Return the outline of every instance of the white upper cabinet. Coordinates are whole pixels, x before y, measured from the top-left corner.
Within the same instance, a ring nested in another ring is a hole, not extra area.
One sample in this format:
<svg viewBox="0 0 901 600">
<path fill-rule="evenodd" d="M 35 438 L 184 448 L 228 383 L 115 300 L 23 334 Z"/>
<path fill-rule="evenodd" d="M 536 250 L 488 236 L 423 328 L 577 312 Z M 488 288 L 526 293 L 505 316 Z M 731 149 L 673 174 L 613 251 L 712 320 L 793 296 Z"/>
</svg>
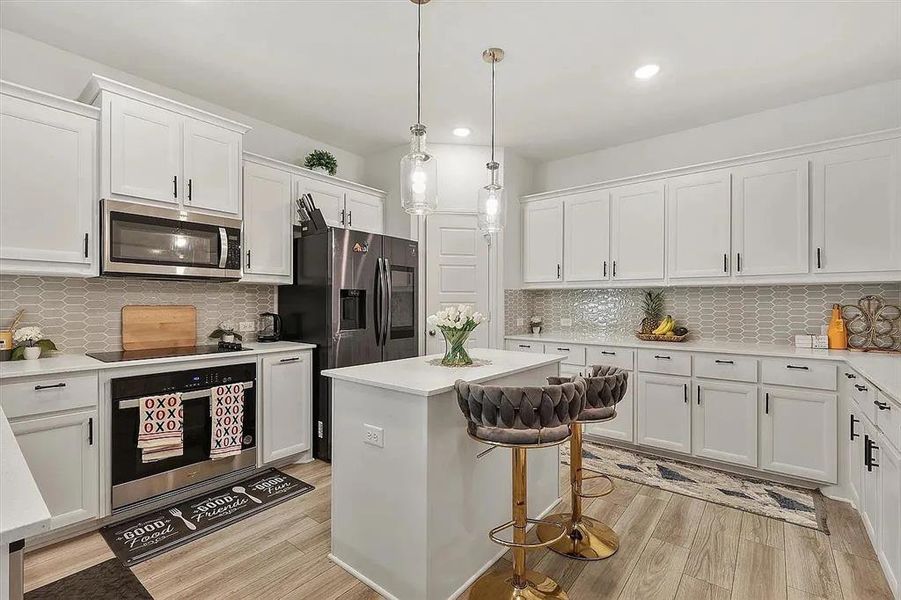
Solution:
<svg viewBox="0 0 901 600">
<path fill-rule="evenodd" d="M 190 207 L 231 214 L 241 215 L 241 158 L 242 134 L 194 119 L 186 119 L 184 125 L 184 170 L 185 204 Z"/>
<path fill-rule="evenodd" d="M 98 122 L 100 113 L 97 109 L 0 81 L 0 202 L 0 270 L 7 273 L 59 276 L 94 276 L 98 274 L 96 212 L 97 200 Z"/>
<path fill-rule="evenodd" d="M 729 171 L 724 170 L 689 175 L 668 179 L 666 183 L 667 204 L 668 258 L 668 274 L 670 278 L 716 277 L 729 277 L 729 263 L 731 226 L 730 211 L 731 184 Z"/>
<path fill-rule="evenodd" d="M 345 228 L 346 224 L 345 197 L 345 189 L 338 185 L 300 176 L 296 176 L 296 197 L 300 198 L 303 194 L 309 193 L 316 207 L 320 210 L 327 225 L 333 227 Z"/>
<path fill-rule="evenodd" d="M 292 280 L 292 249 L 293 237 L 292 226 L 293 212 L 292 177 L 291 173 L 245 160 L 243 177 L 244 193 L 244 274 L 241 281 L 255 283 L 290 284 Z"/>
<path fill-rule="evenodd" d="M 557 282 L 562 280 L 563 254 L 563 204 L 555 199 L 527 203 L 523 207 L 523 282 Z"/>
<path fill-rule="evenodd" d="M 608 280 L 610 271 L 610 210 L 609 191 L 603 190 L 567 196 L 564 200 L 563 261 L 565 281 L 570 282 Z"/>
<path fill-rule="evenodd" d="M 346 220 L 346 227 L 350 229 L 380 234 L 384 231 L 383 220 L 383 203 L 382 198 L 374 194 L 353 190 L 347 190 L 345 198 Z"/>
<path fill-rule="evenodd" d="M 664 182 L 650 182 L 611 189 L 612 217 L 612 273 L 613 280 L 664 280 L 665 223 Z"/>
<path fill-rule="evenodd" d="M 813 155 L 813 272 L 826 273 L 901 271 L 901 163 L 901 140 L 895 139 L 822 152 Z"/>
<path fill-rule="evenodd" d="M 733 274 L 740 276 L 806 274 L 809 270 L 809 160 L 805 158 L 792 158 L 763 162 L 735 168 L 732 174 L 732 218 Z"/>
</svg>

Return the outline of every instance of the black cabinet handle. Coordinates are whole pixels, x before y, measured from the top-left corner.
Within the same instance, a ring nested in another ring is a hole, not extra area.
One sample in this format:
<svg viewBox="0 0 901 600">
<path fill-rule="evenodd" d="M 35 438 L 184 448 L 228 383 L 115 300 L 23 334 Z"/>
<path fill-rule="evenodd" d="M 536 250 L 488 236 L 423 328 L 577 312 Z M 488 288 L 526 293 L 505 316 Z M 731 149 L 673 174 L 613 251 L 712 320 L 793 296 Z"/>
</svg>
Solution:
<svg viewBox="0 0 901 600">
<path fill-rule="evenodd" d="M 684 400 L 685 403 L 688 403 L 688 386 L 687 384 L 683 384 L 683 388 Z"/>
<path fill-rule="evenodd" d="M 346 212 L 345 209 L 342 209 L 340 213 L 341 215 L 341 225 L 344 225 L 345 223 Z"/>
<path fill-rule="evenodd" d="M 616 261 L 615 259 L 612 263 L 612 275 L 615 279 L 616 275 Z"/>
<path fill-rule="evenodd" d="M 531 346 L 527 344 L 519 344 L 518 346 L 521 348 L 530 348 Z"/>
<path fill-rule="evenodd" d="M 728 264 L 727 266 L 728 254 L 724 252 L 723 257 L 723 267 L 724 273 L 728 273 Z"/>
<path fill-rule="evenodd" d="M 856 375 L 849 373 L 846 372 L 845 374 L 846 378 L 851 379 L 856 379 Z"/>
<path fill-rule="evenodd" d="M 717 364 L 723 364 L 734 365 L 734 361 L 730 360 L 720 360 L 718 359 L 714 361 Z"/>
<path fill-rule="evenodd" d="M 873 459 L 873 450 L 879 450 L 879 446 L 875 444 L 869 436 L 865 435 L 865 447 L 864 460 L 868 471 L 872 471 L 874 468 L 878 468 L 880 465 Z"/>
<path fill-rule="evenodd" d="M 603 261 L 603 277 L 607 277 L 607 260 Z"/>
<path fill-rule="evenodd" d="M 785 368 L 797 370 L 809 371 L 809 367 L 805 366 L 789 365 L 791 364 L 785 366 L 787 367 Z"/>
<path fill-rule="evenodd" d="M 765 414 L 769 414 L 769 393 L 765 393 Z"/>
<path fill-rule="evenodd" d="M 287 363 L 296 362 L 300 360 L 300 357 L 295 357 L 291 358 L 288 358 L 280 359 L 279 363 Z"/>
<path fill-rule="evenodd" d="M 67 384 L 63 382 L 51 385 L 35 385 L 34 387 L 35 391 L 39 391 L 48 389 L 61 388 L 65 388 Z"/>
<path fill-rule="evenodd" d="M 558 347 L 556 348 L 558 351 L 562 351 L 569 352 L 572 350 L 569 348 Z"/>
<path fill-rule="evenodd" d="M 251 251 L 247 249 L 246 254 L 246 268 L 250 269 L 251 265 Z"/>
<path fill-rule="evenodd" d="M 739 253 L 737 253 L 737 271 L 740 272 L 741 272 L 742 269 L 741 264 L 741 254 Z"/>
<path fill-rule="evenodd" d="M 192 180 L 193 179 L 189 178 L 188 183 L 188 191 L 187 200 L 190 202 L 192 199 Z"/>
<path fill-rule="evenodd" d="M 348 226 L 352 226 L 352 211 L 348 211 Z"/>
<path fill-rule="evenodd" d="M 178 193 L 177 175 L 173 177 L 173 192 L 174 198 L 178 199 L 178 196 L 177 191 Z"/>
<path fill-rule="evenodd" d="M 85 233 L 84 236 L 84 249 L 83 247 L 84 254 L 84 258 L 88 258 L 89 256 L 89 233 Z"/>
<path fill-rule="evenodd" d="M 855 384 L 854 386 L 857 390 L 862 392 L 867 391 L 868 391 L 868 387 L 864 386 L 860 384 Z"/>
<path fill-rule="evenodd" d="M 559 279 L 561 275 L 561 266 L 558 262 L 557 267 L 557 278 Z"/>
<path fill-rule="evenodd" d="M 874 403 L 878 408 L 880 410 L 891 410 L 891 406 L 887 403 L 878 401 L 874 401 Z"/>
<path fill-rule="evenodd" d="M 654 355 L 655 360 L 656 359 L 660 359 L 671 360 L 671 358 L 670 356 L 660 355 Z"/>
<path fill-rule="evenodd" d="M 608 351 L 601 351 L 602 356 L 603 355 L 607 355 L 614 356 L 616 355 L 616 352 Z"/>
<path fill-rule="evenodd" d="M 822 268 L 821 253 L 821 248 L 818 247 L 816 250 L 816 260 L 817 268 L 820 269 Z"/>
<path fill-rule="evenodd" d="M 88 441 L 89 445 L 93 445 L 93 418 L 89 418 L 88 423 L 89 428 L 88 437 Z"/>
<path fill-rule="evenodd" d="M 697 387 L 697 405 L 700 405 L 701 403 L 701 388 L 699 384 Z"/>
<path fill-rule="evenodd" d="M 860 436 L 855 431 L 855 423 L 859 423 L 860 421 L 854 417 L 853 413 L 850 417 L 850 440 L 854 440 Z"/>
</svg>

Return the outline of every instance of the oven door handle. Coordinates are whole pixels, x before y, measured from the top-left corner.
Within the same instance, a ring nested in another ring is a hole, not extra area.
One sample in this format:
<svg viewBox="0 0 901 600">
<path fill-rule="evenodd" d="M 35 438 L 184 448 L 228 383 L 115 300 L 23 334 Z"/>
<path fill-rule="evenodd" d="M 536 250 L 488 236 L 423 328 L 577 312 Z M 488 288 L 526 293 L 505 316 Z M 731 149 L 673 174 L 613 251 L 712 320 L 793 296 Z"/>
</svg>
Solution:
<svg viewBox="0 0 901 600">
<path fill-rule="evenodd" d="M 223 227 L 218 228 L 220 240 L 220 258 L 218 268 L 223 270 L 226 266 L 228 252 L 228 241 L 226 229 Z"/>
<path fill-rule="evenodd" d="M 208 389 L 185 392 L 182 393 L 182 401 L 211 398 L 212 388 L 206 388 Z M 139 408 L 141 398 L 133 398 L 135 399 L 122 400 L 117 403 L 117 408 L 120 409 Z M 243 382 L 244 389 L 251 389 L 255 386 L 253 381 Z"/>
</svg>

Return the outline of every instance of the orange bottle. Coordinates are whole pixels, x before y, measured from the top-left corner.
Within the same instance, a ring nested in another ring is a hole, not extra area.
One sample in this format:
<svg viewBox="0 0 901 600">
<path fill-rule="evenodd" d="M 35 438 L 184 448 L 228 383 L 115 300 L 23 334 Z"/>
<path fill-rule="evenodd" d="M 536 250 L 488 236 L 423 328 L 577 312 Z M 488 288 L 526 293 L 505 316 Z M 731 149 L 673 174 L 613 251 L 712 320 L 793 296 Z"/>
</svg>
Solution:
<svg viewBox="0 0 901 600">
<path fill-rule="evenodd" d="M 839 304 L 833 304 L 831 318 L 827 332 L 830 349 L 847 349 L 847 333 L 844 321 L 841 314 L 841 309 Z"/>
</svg>

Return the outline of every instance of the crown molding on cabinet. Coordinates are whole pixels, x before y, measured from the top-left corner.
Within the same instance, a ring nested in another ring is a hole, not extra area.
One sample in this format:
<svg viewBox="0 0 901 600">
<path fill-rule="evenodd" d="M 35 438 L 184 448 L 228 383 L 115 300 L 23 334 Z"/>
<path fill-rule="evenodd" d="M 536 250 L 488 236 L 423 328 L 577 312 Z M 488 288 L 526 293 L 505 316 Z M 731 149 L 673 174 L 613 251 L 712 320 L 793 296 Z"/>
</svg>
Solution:
<svg viewBox="0 0 901 600">
<path fill-rule="evenodd" d="M 296 165 L 249 152 L 244 151 L 243 156 L 244 160 L 299 175 L 307 178 L 324 182 L 365 193 L 374 194 L 383 197 L 388 196 L 385 191 L 360 184 L 355 182 L 324 174 Z"/>
<path fill-rule="evenodd" d="M 93 119 L 100 120 L 101 110 L 97 107 L 74 100 L 68 99 L 4 80 L 0 80 L 0 94 L 16 97 L 28 101 Z"/>
</svg>

